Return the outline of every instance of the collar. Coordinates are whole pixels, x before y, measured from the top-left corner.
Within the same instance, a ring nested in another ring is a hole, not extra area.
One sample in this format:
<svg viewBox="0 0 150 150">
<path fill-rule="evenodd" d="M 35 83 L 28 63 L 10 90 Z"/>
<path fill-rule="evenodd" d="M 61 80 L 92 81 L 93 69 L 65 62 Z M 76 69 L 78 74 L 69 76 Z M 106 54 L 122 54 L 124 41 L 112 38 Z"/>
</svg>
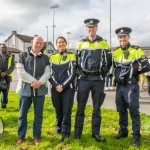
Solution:
<svg viewBox="0 0 150 150">
<path fill-rule="evenodd" d="M 128 50 L 131 45 L 129 42 L 124 48 L 121 46 L 120 46 L 123 51 Z"/>
<path fill-rule="evenodd" d="M 97 35 L 96 34 L 96 39 L 95 39 L 92 41 L 90 41 L 89 37 L 87 37 L 84 39 L 82 40 L 84 41 L 88 41 L 93 42 L 102 40 L 102 37 L 101 37 Z"/>
<path fill-rule="evenodd" d="M 35 56 L 39 56 L 43 54 L 42 53 L 41 51 L 37 54 L 33 53 L 32 49 L 31 47 L 30 53 Z"/>
</svg>

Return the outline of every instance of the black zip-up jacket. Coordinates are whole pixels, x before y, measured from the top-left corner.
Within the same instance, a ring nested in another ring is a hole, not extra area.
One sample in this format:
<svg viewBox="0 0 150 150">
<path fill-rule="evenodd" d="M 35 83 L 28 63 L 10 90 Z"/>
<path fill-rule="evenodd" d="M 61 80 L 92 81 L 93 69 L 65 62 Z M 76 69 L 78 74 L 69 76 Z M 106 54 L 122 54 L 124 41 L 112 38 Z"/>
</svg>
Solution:
<svg viewBox="0 0 150 150">
<path fill-rule="evenodd" d="M 56 88 L 56 86 L 60 84 L 62 87 L 64 89 L 69 86 L 72 88 L 74 87 L 74 81 L 76 73 L 76 58 L 74 53 L 68 52 L 62 52 L 64 53 L 59 53 L 53 54 L 50 58 L 50 69 L 51 74 L 50 81 L 53 87 Z"/>
<path fill-rule="evenodd" d="M 0 54 L 0 74 L 2 72 L 6 72 L 7 76 L 6 74 L 5 80 L 8 82 L 11 82 L 12 80 L 12 75 L 10 75 L 13 71 L 15 67 L 15 62 L 14 55 L 10 54 L 12 53 L 7 53 L 5 54 Z M 11 62 L 11 64 L 9 68 L 8 62 L 10 58 L 11 57 L 12 57 Z M 1 75 L 0 77 L 1 79 Z"/>
</svg>

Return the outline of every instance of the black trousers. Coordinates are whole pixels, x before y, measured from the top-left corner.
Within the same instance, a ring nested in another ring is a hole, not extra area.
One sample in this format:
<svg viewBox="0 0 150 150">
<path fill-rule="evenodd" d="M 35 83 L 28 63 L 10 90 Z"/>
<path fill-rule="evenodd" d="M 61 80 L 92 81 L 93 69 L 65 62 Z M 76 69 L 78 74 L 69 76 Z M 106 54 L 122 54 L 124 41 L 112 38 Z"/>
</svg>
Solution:
<svg viewBox="0 0 150 150">
<path fill-rule="evenodd" d="M 72 109 L 74 98 L 74 94 L 75 90 L 72 88 L 69 87 L 67 88 L 60 93 L 61 92 L 57 92 L 55 88 L 52 88 L 51 90 L 52 98 L 52 102 L 55 109 L 56 115 L 56 130 L 60 129 L 62 133 L 69 135 L 70 135 L 71 127 L 71 117 Z"/>
<path fill-rule="evenodd" d="M 88 98 L 90 92 L 90 90 L 92 94 L 93 106 L 92 123 L 92 134 L 99 134 L 100 132 L 101 119 L 101 115 L 100 108 L 103 103 L 105 97 L 104 90 L 104 85 L 105 81 L 99 80 L 96 81 L 92 80 L 84 80 L 80 79 L 78 83 L 78 88 L 77 99 L 78 105 L 76 114 L 75 127 L 75 135 L 79 135 L 79 137 L 82 133 L 84 120 L 85 114 L 84 112 L 85 108 Z"/>
<path fill-rule="evenodd" d="M 135 84 L 130 83 L 125 86 L 120 84 L 117 84 L 116 93 L 116 103 L 117 109 L 119 113 L 119 123 L 120 127 L 119 132 L 123 134 L 128 134 L 128 128 L 127 130 L 128 124 L 128 108 L 132 120 L 132 124 L 133 138 L 139 137 L 140 135 L 140 128 L 141 124 L 140 120 L 139 103 L 139 87 L 138 83 L 133 83 Z"/>
</svg>

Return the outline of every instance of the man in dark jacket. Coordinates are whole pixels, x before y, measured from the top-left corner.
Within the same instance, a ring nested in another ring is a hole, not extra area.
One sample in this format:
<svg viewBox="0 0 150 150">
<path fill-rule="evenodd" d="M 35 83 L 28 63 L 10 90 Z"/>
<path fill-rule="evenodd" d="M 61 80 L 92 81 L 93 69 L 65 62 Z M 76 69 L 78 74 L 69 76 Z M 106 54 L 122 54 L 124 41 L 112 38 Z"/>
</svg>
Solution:
<svg viewBox="0 0 150 150">
<path fill-rule="evenodd" d="M 119 113 L 119 129 L 118 134 L 114 135 L 114 138 L 119 139 L 124 138 L 128 136 L 128 108 L 132 121 L 133 141 L 132 145 L 137 147 L 140 146 L 140 131 L 141 125 L 140 118 L 139 105 L 140 107 L 139 100 L 139 86 L 138 82 L 140 73 L 141 74 L 147 72 L 150 70 L 150 66 L 145 54 L 140 47 L 136 46 L 130 44 L 129 40 L 130 38 L 130 34 L 132 31 L 132 29 L 128 27 L 123 27 L 116 29 L 115 32 L 117 35 L 120 46 L 115 49 L 113 55 L 114 66 L 115 70 L 114 74 L 115 76 L 115 80 L 117 84 L 116 89 L 116 104 L 117 110 Z"/>
<path fill-rule="evenodd" d="M 7 87 L 6 89 L 0 89 L 0 92 L 2 92 L 2 99 L 1 97 L 2 106 L 0 107 L 5 108 L 6 108 L 6 104 L 8 103 L 8 94 L 10 86 L 10 82 L 12 81 L 12 73 L 15 67 L 14 55 L 11 54 L 7 52 L 7 46 L 4 44 L 3 43 L 1 47 L 0 62 L 0 80 L 4 79 L 6 81 Z"/>
<path fill-rule="evenodd" d="M 38 36 L 35 36 L 32 42 L 32 46 L 29 52 L 22 52 L 19 56 L 19 61 L 17 64 L 17 71 L 19 78 L 19 80 L 17 90 L 20 96 L 20 113 L 18 121 L 18 140 L 16 144 L 19 145 L 23 143 L 25 139 L 27 128 L 27 114 L 30 107 L 33 101 L 34 107 L 34 115 L 33 130 L 34 142 L 35 146 L 40 144 L 41 134 L 42 124 L 43 114 L 43 110 L 45 95 L 47 94 L 48 90 L 46 83 L 50 76 L 49 57 L 44 54 L 40 51 L 43 47 L 43 41 L 42 37 Z"/>
<path fill-rule="evenodd" d="M 105 142 L 105 137 L 104 139 L 101 135 L 100 137 L 101 114 L 100 109 L 105 97 L 104 88 L 105 81 L 105 77 L 112 64 L 112 55 L 110 49 L 109 51 L 109 46 L 106 40 L 105 40 L 101 37 L 95 34 L 97 33 L 99 20 L 91 18 L 92 19 L 87 19 L 83 22 L 86 24 L 86 30 L 88 34 L 87 38 L 83 39 L 78 43 L 77 52 L 77 67 L 79 72 L 78 81 L 78 87 L 77 100 L 78 104 L 75 123 L 75 139 L 80 139 L 80 138 L 82 134 L 84 119 L 85 113 L 84 115 L 84 110 L 87 102 L 90 91 L 91 91 L 92 95 L 93 104 L 92 125 L 92 136 L 99 142 Z"/>
</svg>

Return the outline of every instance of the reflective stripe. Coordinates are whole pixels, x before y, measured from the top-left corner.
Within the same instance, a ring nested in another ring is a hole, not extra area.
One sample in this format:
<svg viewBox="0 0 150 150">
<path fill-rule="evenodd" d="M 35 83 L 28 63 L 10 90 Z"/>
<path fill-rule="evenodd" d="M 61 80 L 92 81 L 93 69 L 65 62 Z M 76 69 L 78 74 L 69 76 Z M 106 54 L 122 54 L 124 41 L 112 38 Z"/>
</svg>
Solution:
<svg viewBox="0 0 150 150">
<path fill-rule="evenodd" d="M 77 45 L 77 49 L 82 49 L 80 50 L 84 49 L 88 49 L 87 50 L 89 49 L 90 50 L 99 48 L 104 49 L 109 48 L 109 47 L 108 43 L 104 40 L 101 40 L 99 41 L 92 42 L 88 41 L 83 41 L 79 42 L 78 47 Z"/>
<path fill-rule="evenodd" d="M 14 56 L 10 55 L 8 59 L 8 70 L 11 66 L 12 58 Z M 12 73 L 11 73 L 7 76 L 12 76 Z"/>
</svg>

